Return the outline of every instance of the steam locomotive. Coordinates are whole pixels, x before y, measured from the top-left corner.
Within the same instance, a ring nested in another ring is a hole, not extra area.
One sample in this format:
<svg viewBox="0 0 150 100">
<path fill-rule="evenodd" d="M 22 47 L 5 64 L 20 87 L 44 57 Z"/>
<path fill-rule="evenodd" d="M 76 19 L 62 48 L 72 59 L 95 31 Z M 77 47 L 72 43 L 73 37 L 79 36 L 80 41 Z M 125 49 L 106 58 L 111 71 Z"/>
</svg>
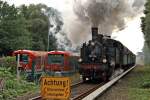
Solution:
<svg viewBox="0 0 150 100">
<path fill-rule="evenodd" d="M 108 81 L 111 76 L 115 71 L 115 70 L 120 69 L 126 70 L 127 69 L 135 64 L 135 54 L 134 54 L 126 47 L 123 44 L 116 40 L 110 38 L 110 36 L 105 36 L 101 34 L 98 34 L 98 29 L 97 27 L 93 27 L 92 30 L 92 40 L 91 40 L 87 43 L 83 43 L 83 44 L 80 51 L 80 57 L 79 61 L 80 63 L 80 73 L 82 76 L 83 81 L 84 81 L 88 78 L 90 80 L 95 80 L 99 79 L 104 81 Z"/>
</svg>

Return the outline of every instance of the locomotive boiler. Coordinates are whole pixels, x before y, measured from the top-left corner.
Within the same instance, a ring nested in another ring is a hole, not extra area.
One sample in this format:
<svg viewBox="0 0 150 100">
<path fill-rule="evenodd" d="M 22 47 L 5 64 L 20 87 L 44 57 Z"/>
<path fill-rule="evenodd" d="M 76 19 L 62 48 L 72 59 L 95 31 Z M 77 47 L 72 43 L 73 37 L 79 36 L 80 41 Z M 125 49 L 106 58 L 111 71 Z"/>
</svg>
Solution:
<svg viewBox="0 0 150 100">
<path fill-rule="evenodd" d="M 111 76 L 114 72 L 115 70 L 120 69 L 120 68 L 125 70 L 129 68 L 131 66 L 135 64 L 135 55 L 127 48 L 121 43 L 118 41 L 110 38 L 110 36 L 105 36 L 101 34 L 98 34 L 98 29 L 97 27 L 93 27 L 92 30 L 92 39 L 87 43 L 83 43 L 83 44 L 80 51 L 80 60 L 79 58 L 80 66 L 80 74 L 82 75 L 82 79 L 85 81 L 88 77 L 89 80 L 101 79 L 99 80 L 107 81 Z"/>
</svg>

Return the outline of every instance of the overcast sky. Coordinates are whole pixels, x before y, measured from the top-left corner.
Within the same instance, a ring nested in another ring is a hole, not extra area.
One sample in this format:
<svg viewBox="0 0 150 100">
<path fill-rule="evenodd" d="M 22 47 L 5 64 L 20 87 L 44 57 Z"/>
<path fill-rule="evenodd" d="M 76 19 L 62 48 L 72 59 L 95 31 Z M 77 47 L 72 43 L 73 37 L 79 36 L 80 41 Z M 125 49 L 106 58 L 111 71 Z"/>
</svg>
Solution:
<svg viewBox="0 0 150 100">
<path fill-rule="evenodd" d="M 140 24 L 141 24 L 140 17 L 142 16 L 139 16 L 137 17 L 126 25 L 126 29 L 120 32 L 114 33 L 113 36 L 114 37 L 118 40 L 122 42 L 125 45 L 131 50 L 135 53 L 136 53 L 142 50 L 144 44 L 144 40 L 143 35 L 141 31 Z M 14 5 L 18 6 L 22 4 L 24 4 L 28 5 L 32 3 L 36 4 L 41 3 L 45 4 L 50 7 L 53 7 L 57 9 L 61 12 L 62 12 L 63 16 L 68 16 L 73 12 L 72 9 L 73 4 L 73 0 L 4 0 L 2 1 L 6 1 L 10 4 L 16 4 Z"/>
</svg>

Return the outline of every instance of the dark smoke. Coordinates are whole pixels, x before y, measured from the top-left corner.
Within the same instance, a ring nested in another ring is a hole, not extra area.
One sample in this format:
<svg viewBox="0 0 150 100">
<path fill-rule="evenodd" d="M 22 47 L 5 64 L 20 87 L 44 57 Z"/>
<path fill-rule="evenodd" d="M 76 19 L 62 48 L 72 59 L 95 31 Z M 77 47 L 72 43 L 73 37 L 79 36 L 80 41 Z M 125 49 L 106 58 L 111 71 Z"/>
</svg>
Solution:
<svg viewBox="0 0 150 100">
<path fill-rule="evenodd" d="M 144 1 L 140 0 L 134 0 L 134 2 L 132 3 L 127 0 L 86 0 L 85 2 L 81 2 L 81 0 L 75 0 L 74 7 L 74 11 L 77 16 L 79 21 L 81 21 L 81 23 L 90 23 L 91 26 L 94 26 L 99 27 L 101 34 L 107 34 L 111 35 L 112 31 L 116 29 L 118 30 L 123 29 L 124 25 L 125 27 L 126 20 L 130 19 L 136 16 L 140 12 L 137 10 L 142 10 L 139 8 L 143 7 L 144 3 Z"/>
<path fill-rule="evenodd" d="M 91 39 L 91 30 L 90 30 L 92 26 L 95 26 L 99 28 L 99 33 L 101 34 L 110 35 L 110 37 L 112 33 L 117 30 L 118 31 L 123 30 L 125 27 L 127 22 L 131 21 L 134 17 L 139 16 L 139 14 L 142 14 L 144 7 L 145 0 L 74 0 L 74 4 L 73 8 L 74 14 L 70 15 L 69 16 L 66 20 L 65 26 L 68 34 L 67 35 L 69 39 L 70 41 L 71 39 L 72 44 L 76 46 L 90 39 Z"/>
</svg>

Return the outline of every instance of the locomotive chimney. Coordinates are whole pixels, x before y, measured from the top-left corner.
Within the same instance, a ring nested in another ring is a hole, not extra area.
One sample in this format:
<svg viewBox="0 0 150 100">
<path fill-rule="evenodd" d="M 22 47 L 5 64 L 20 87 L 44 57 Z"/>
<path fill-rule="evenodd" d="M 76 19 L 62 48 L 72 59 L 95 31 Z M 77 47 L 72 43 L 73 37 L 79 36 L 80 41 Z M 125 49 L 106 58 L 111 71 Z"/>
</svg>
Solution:
<svg viewBox="0 0 150 100">
<path fill-rule="evenodd" d="M 98 36 L 98 27 L 92 27 L 91 31 L 92 29 L 92 40 L 97 38 Z"/>
</svg>

